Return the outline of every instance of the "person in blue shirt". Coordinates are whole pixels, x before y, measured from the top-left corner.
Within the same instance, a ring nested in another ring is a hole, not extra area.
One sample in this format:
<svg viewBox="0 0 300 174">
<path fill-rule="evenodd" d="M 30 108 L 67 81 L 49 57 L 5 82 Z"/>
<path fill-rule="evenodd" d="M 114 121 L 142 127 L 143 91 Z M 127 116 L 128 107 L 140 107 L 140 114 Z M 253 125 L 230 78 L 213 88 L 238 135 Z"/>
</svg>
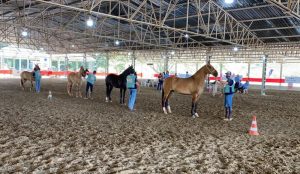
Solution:
<svg viewBox="0 0 300 174">
<path fill-rule="evenodd" d="M 234 82 L 231 78 L 231 73 L 229 70 L 226 74 L 226 78 L 227 80 L 225 84 L 224 91 L 225 100 L 224 101 L 224 106 L 226 111 L 225 118 L 224 120 L 229 121 L 233 120 L 232 119 L 232 114 L 233 98 L 235 90 L 234 87 Z"/>
<path fill-rule="evenodd" d="M 169 72 L 170 71 L 166 71 L 166 73 L 164 75 L 164 80 L 169 77 L 170 77 Z"/>
<path fill-rule="evenodd" d="M 89 73 L 87 76 L 87 77 L 86 81 L 87 79 L 86 91 L 86 95 L 85 99 L 89 98 L 88 97 L 88 93 L 90 89 L 90 95 L 91 99 L 93 99 L 92 96 L 93 91 L 93 87 L 96 81 L 96 77 L 95 74 L 96 76 L 96 71 L 93 71 L 93 73 Z"/>
<path fill-rule="evenodd" d="M 185 78 L 189 78 L 190 76 L 187 70 L 186 73 Z"/>
<path fill-rule="evenodd" d="M 234 89 L 235 87 L 235 92 L 237 92 L 241 86 L 241 76 L 238 74 L 237 74 L 234 79 L 235 81 L 235 86 Z"/>
<path fill-rule="evenodd" d="M 36 92 L 39 93 L 40 93 L 41 78 L 40 68 L 37 64 L 34 69 L 34 73 L 35 83 Z"/>
<path fill-rule="evenodd" d="M 245 84 L 242 85 L 242 91 L 245 95 L 246 92 L 248 95 L 249 84 L 250 86 L 248 79 L 245 83 Z"/>
<path fill-rule="evenodd" d="M 127 76 L 127 87 L 129 90 L 130 95 L 129 98 L 128 107 L 131 112 L 132 110 L 133 112 L 135 103 L 137 92 L 137 77 L 136 73 L 133 73 Z"/>
</svg>

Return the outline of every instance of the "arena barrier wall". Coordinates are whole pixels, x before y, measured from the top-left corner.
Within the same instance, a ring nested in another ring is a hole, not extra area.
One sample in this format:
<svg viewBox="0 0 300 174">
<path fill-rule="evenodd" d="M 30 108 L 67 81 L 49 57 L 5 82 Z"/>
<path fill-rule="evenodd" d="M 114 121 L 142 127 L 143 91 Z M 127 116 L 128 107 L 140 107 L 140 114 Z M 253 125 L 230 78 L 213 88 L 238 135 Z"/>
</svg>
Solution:
<svg viewBox="0 0 300 174">
<path fill-rule="evenodd" d="M 51 71 L 41 70 L 41 75 L 44 76 L 65 76 L 72 72 L 75 72 L 73 71 Z M 13 74 L 13 70 L 0 70 L 0 74 L 12 75 Z M 96 73 L 97 76 L 105 76 L 109 74 L 116 74 L 114 73 Z M 137 73 L 137 76 L 141 78 L 143 77 L 143 74 L 141 73 Z"/>
</svg>

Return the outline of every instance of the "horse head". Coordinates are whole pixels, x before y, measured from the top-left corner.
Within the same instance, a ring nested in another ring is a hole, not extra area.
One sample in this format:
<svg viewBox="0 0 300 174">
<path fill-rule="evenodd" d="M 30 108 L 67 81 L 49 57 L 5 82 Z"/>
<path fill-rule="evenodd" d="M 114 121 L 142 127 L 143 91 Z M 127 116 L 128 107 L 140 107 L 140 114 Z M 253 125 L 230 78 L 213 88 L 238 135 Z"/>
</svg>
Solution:
<svg viewBox="0 0 300 174">
<path fill-rule="evenodd" d="M 205 65 L 206 67 L 206 72 L 207 74 L 211 74 L 216 77 L 218 76 L 218 72 L 217 71 L 210 63 L 210 61 L 207 61 L 209 62 Z"/>
<path fill-rule="evenodd" d="M 85 67 L 81 66 L 79 71 L 82 77 L 85 77 L 88 71 L 88 69 L 84 69 L 84 68 Z"/>
</svg>

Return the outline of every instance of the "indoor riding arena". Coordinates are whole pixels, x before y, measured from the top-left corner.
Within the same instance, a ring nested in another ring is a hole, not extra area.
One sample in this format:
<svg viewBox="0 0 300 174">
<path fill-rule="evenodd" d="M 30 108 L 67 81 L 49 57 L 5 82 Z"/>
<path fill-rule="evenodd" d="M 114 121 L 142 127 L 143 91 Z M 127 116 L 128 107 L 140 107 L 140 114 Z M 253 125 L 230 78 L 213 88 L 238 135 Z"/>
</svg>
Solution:
<svg viewBox="0 0 300 174">
<path fill-rule="evenodd" d="M 68 0 L 64 1 L 50 0 L 0 0 L 0 173 L 32 173 L 36 174 L 65 173 L 73 174 L 140 173 L 274 173 L 300 174 L 300 9 L 300 0 L 118 0 Z"/>
</svg>

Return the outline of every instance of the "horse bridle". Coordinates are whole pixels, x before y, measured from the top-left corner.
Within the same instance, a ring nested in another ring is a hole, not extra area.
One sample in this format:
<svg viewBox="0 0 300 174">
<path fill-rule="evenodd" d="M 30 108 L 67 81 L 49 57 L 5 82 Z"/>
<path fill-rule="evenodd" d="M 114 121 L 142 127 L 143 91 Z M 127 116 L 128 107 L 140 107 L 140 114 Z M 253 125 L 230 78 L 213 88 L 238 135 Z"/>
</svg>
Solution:
<svg viewBox="0 0 300 174">
<path fill-rule="evenodd" d="M 210 73 L 210 74 L 214 74 L 212 73 L 216 71 L 215 69 L 211 71 L 207 66 L 209 65 L 206 65 L 206 67 Z"/>
</svg>

